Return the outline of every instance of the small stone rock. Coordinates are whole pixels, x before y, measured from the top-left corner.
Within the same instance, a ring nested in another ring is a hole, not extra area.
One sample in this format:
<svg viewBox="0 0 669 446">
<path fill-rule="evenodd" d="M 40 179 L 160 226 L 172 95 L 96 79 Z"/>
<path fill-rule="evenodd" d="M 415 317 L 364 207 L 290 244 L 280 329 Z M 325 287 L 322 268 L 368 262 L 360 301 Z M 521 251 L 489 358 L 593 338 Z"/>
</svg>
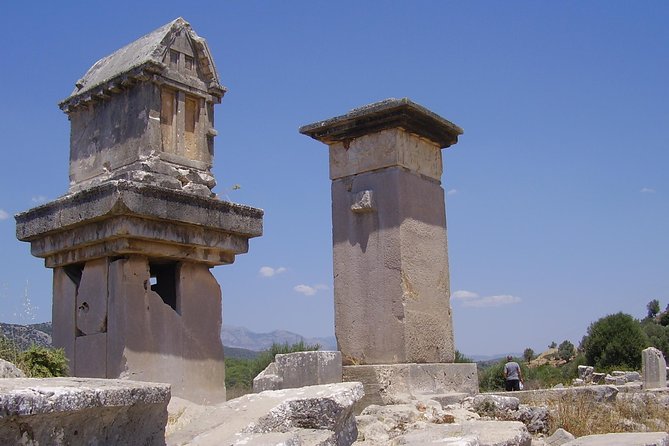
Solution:
<svg viewBox="0 0 669 446">
<path fill-rule="evenodd" d="M 25 373 L 10 362 L 0 359 L 0 378 L 24 378 L 26 377 Z"/>
<path fill-rule="evenodd" d="M 560 446 L 576 438 L 575 436 L 563 429 L 559 428 L 549 437 L 545 441 L 546 446 Z"/>
</svg>

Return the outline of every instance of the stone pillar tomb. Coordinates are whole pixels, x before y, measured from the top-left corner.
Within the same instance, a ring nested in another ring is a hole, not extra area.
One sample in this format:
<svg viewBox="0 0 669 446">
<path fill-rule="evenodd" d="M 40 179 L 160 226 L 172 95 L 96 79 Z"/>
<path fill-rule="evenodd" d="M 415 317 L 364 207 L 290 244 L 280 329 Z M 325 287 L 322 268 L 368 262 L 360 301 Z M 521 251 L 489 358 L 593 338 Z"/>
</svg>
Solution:
<svg viewBox="0 0 669 446">
<path fill-rule="evenodd" d="M 304 126 L 299 131 L 328 145 L 332 196 L 335 320 L 335 332 L 344 362 L 344 380 L 363 380 L 368 401 L 372 394 L 380 395 L 383 402 L 389 402 L 388 393 L 443 392 L 457 390 L 477 390 L 475 365 L 452 364 L 455 353 L 451 315 L 444 192 L 441 186 L 442 164 L 441 149 L 455 144 L 462 130 L 454 124 L 405 98 L 387 100 L 356 109 L 345 115 Z"/>
<path fill-rule="evenodd" d="M 212 174 L 214 126 L 214 107 L 224 95 L 208 46 L 181 17 L 109 55 L 92 66 L 60 106 L 71 122 L 69 175 L 71 185 L 66 195 L 16 216 L 18 239 L 30 242 L 32 254 L 45 259 L 45 265 L 53 270 L 53 343 L 65 349 L 72 376 L 130 379 L 171 383 L 173 394 L 196 401 L 225 400 L 223 347 L 219 336 L 222 322 L 220 288 L 210 270 L 213 266 L 233 263 L 236 255 L 248 252 L 248 239 L 262 235 L 262 210 L 219 200 L 211 190 L 216 183 Z"/>
</svg>

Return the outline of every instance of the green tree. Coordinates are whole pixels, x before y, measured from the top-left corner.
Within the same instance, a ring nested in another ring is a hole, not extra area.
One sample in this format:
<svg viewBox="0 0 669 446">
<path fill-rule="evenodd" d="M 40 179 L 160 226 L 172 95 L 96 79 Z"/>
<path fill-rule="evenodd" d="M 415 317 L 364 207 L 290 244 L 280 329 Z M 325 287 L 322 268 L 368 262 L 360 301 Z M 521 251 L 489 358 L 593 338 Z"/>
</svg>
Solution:
<svg viewBox="0 0 669 446">
<path fill-rule="evenodd" d="M 559 345 L 558 350 L 558 357 L 563 360 L 568 361 L 574 354 L 575 349 L 573 344 L 570 341 L 566 340 Z"/>
<path fill-rule="evenodd" d="M 641 322 L 641 327 L 648 339 L 649 345 L 662 351 L 665 357 L 669 357 L 669 326 L 664 326 L 655 322 L 653 319 L 647 319 Z"/>
<path fill-rule="evenodd" d="M 648 340 L 639 323 L 630 315 L 621 312 L 598 319 L 588 327 L 586 336 L 582 340 L 581 346 L 583 350 L 588 364 L 603 370 L 609 370 L 617 367 L 621 368 L 638 369 L 641 365 L 641 351 L 648 346 Z"/>
<path fill-rule="evenodd" d="M 557 347 L 557 344 L 554 340 L 548 347 L 552 349 Z"/>
<path fill-rule="evenodd" d="M 535 356 L 535 352 L 530 348 L 529 347 L 524 350 L 523 355 L 525 361 L 529 363 L 534 357 Z"/>
<path fill-rule="evenodd" d="M 457 363 L 471 363 L 475 362 L 470 358 L 461 353 L 459 350 L 455 350 L 455 355 L 454 362 Z"/>
<path fill-rule="evenodd" d="M 669 308 L 660 314 L 659 320 L 659 324 L 666 327 L 667 326 L 669 326 Z"/>
<path fill-rule="evenodd" d="M 658 300 L 656 299 L 652 299 L 647 305 L 647 318 L 650 319 L 655 318 L 660 311 L 660 304 Z"/>
</svg>

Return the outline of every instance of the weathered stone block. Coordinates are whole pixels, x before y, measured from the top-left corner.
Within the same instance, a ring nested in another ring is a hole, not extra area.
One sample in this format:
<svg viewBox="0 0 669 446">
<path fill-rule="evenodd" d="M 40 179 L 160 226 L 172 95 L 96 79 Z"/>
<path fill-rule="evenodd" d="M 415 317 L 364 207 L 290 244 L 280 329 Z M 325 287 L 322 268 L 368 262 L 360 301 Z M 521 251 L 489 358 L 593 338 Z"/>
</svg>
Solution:
<svg viewBox="0 0 669 446">
<path fill-rule="evenodd" d="M 42 444 L 46 445 L 95 444 L 124 444 L 165 445 L 165 427 L 167 420 L 167 407 L 170 397 L 170 388 L 167 384 L 143 383 L 121 380 L 108 380 L 77 378 L 25 379 L 0 380 L 0 444 Z"/>
<path fill-rule="evenodd" d="M 659 388 L 663 388 L 667 386 L 666 367 L 666 361 L 661 351 L 653 347 L 650 347 L 642 351 L 642 365 L 643 385 L 645 389 Z"/>
<path fill-rule="evenodd" d="M 239 444 L 253 444 L 262 445 L 289 444 L 349 446 L 357 439 L 357 430 L 353 413 L 353 405 L 362 397 L 363 389 L 361 383 L 338 383 L 249 394 L 213 407 L 189 406 L 178 410 L 175 420 L 179 427 L 168 434 L 167 442 L 171 445 L 193 444 L 204 445 Z M 285 436 L 275 435 L 265 435 L 278 433 L 290 434 Z"/>
<path fill-rule="evenodd" d="M 363 384 L 365 391 L 365 396 L 355 408 L 358 413 L 367 406 L 371 404 L 385 405 L 389 404 L 404 403 L 412 399 L 426 395 L 442 394 L 452 392 L 464 392 L 472 394 L 478 393 L 478 378 L 476 364 L 459 363 L 455 364 L 437 363 L 439 364 L 400 364 L 349 366 L 343 366 L 343 381 L 348 382 L 358 381 Z"/>
<path fill-rule="evenodd" d="M 270 365 L 254 379 L 253 384 L 254 393 L 266 390 L 275 390 L 341 382 L 342 378 L 342 366 L 341 353 L 337 351 L 313 351 L 309 352 L 299 352 L 287 354 L 278 354 Z"/>
</svg>

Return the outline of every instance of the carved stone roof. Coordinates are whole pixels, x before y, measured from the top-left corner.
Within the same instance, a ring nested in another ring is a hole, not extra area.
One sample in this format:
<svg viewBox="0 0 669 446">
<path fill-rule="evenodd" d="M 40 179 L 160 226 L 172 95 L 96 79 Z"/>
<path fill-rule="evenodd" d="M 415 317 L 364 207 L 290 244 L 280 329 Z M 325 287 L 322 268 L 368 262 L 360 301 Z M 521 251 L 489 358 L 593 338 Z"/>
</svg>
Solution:
<svg viewBox="0 0 669 446">
<path fill-rule="evenodd" d="M 60 103 L 60 107 L 65 111 L 73 105 L 79 105 L 97 97 L 102 98 L 119 91 L 124 87 L 138 80 L 146 80 L 151 73 L 161 73 L 166 67 L 163 61 L 165 54 L 176 35 L 181 29 L 185 31 L 198 52 L 198 61 L 207 82 L 210 93 L 220 98 L 226 90 L 220 85 L 219 78 L 209 49 L 205 39 L 198 36 L 192 29 L 189 23 L 182 18 L 178 18 L 173 21 L 140 38 L 96 62 L 76 84 L 72 94 Z"/>
<path fill-rule="evenodd" d="M 371 133 L 378 132 L 385 129 L 399 127 L 432 141 L 441 147 L 446 148 L 456 143 L 459 135 L 464 132 L 461 128 L 440 116 L 406 98 L 399 99 L 391 98 L 355 109 L 344 115 L 300 127 L 299 132 L 327 144 L 353 139 Z"/>
</svg>

